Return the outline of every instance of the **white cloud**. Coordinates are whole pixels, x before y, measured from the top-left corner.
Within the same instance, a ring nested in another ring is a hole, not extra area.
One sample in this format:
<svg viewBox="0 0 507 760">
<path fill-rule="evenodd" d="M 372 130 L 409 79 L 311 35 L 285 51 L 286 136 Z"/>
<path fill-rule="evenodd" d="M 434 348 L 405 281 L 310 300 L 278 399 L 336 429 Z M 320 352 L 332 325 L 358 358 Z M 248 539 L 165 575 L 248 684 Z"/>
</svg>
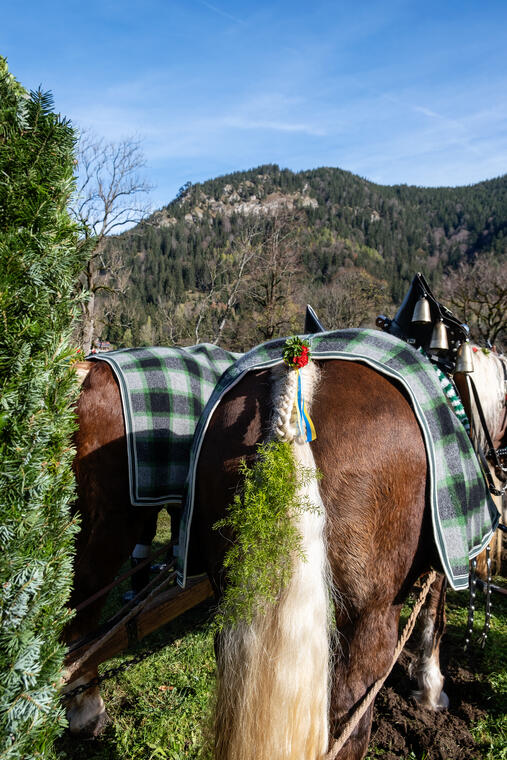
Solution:
<svg viewBox="0 0 507 760">
<path fill-rule="evenodd" d="M 245 21 L 236 17 L 232 15 L 220 8 L 204 0 L 200 0 L 200 4 L 204 6 L 213 12 L 236 23 L 242 24 L 246 23 Z"/>
</svg>

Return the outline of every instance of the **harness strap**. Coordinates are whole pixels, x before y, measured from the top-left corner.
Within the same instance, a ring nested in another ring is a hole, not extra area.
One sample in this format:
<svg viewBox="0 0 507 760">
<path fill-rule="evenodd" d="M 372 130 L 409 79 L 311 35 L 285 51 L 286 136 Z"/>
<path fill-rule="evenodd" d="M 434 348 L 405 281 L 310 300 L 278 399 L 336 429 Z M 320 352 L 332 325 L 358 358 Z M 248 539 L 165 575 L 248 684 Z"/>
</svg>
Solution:
<svg viewBox="0 0 507 760">
<path fill-rule="evenodd" d="M 479 415 L 480 420 L 485 436 L 488 447 L 489 448 L 488 453 L 493 460 L 494 466 L 504 471 L 506 470 L 501 464 L 498 458 L 497 452 L 493 444 L 485 419 L 484 414 L 476 386 L 471 376 L 469 376 L 470 383 Z"/>
<path fill-rule="evenodd" d="M 490 472 L 489 465 L 484 452 L 482 448 L 478 444 L 476 452 L 482 467 L 490 492 L 494 495 L 499 496 L 503 496 L 507 489 L 507 481 L 501 489 L 496 488 L 492 477 Z"/>
</svg>

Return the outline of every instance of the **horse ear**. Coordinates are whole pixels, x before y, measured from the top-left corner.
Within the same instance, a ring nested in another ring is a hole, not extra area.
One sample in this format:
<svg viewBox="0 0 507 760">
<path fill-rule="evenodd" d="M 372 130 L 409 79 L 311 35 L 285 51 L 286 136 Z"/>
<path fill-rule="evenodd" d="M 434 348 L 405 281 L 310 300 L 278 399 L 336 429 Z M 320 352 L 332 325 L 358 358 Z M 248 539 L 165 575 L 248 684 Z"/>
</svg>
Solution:
<svg viewBox="0 0 507 760">
<path fill-rule="evenodd" d="M 322 332 L 325 332 L 325 330 L 311 305 L 307 304 L 305 316 L 304 329 L 304 334 L 314 334 Z"/>
</svg>

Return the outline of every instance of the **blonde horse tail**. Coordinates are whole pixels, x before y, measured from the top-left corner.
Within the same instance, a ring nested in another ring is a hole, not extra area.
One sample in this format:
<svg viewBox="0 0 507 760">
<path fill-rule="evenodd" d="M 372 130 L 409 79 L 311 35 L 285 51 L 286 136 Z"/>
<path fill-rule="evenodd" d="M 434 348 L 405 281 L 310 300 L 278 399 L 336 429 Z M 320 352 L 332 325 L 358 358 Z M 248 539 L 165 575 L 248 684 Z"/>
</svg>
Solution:
<svg viewBox="0 0 507 760">
<path fill-rule="evenodd" d="M 79 385 L 82 385 L 88 374 L 88 373 L 93 365 L 93 362 L 87 361 L 78 361 L 73 364 L 73 369 L 74 367 L 76 373 Z"/>
<path fill-rule="evenodd" d="M 298 518 L 305 559 L 295 556 L 291 580 L 274 606 L 267 605 L 249 626 L 244 623 L 222 632 L 218 660 L 218 684 L 215 726 L 215 760 L 320 760 L 327 752 L 329 735 L 328 722 L 330 631 L 330 602 L 326 550 L 324 536 L 324 510 L 316 479 L 300 488 L 300 497 L 319 507 L 314 510 L 302 510 Z M 295 372 L 291 371 L 280 380 L 275 409 L 279 411 L 273 424 L 274 436 L 291 441 L 296 463 L 315 468 L 313 454 L 308 443 L 298 438 L 292 414 L 296 391 Z M 301 372 L 308 407 L 316 382 L 316 368 L 310 364 Z"/>
</svg>

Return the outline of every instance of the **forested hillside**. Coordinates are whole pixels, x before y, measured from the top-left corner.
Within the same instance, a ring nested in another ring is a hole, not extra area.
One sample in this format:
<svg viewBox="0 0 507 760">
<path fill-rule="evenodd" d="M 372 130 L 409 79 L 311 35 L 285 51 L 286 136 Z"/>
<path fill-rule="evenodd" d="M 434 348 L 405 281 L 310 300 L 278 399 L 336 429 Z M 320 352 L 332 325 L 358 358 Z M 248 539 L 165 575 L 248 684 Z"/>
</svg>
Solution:
<svg viewBox="0 0 507 760">
<path fill-rule="evenodd" d="M 392 311 L 403 297 L 415 271 L 423 271 L 437 293 L 441 291 L 446 274 L 465 262 L 486 258 L 502 264 L 507 253 L 507 176 L 462 188 L 426 188 L 377 185 L 340 169 L 324 168 L 296 173 L 269 165 L 181 188 L 176 199 L 140 225 L 110 241 L 102 279 L 109 288 L 102 298 L 102 336 L 121 346 L 144 343 L 188 343 L 214 339 L 237 349 L 301 327 L 302 306 L 308 299 L 318 308 L 330 327 L 371 321 L 380 307 Z"/>
</svg>

